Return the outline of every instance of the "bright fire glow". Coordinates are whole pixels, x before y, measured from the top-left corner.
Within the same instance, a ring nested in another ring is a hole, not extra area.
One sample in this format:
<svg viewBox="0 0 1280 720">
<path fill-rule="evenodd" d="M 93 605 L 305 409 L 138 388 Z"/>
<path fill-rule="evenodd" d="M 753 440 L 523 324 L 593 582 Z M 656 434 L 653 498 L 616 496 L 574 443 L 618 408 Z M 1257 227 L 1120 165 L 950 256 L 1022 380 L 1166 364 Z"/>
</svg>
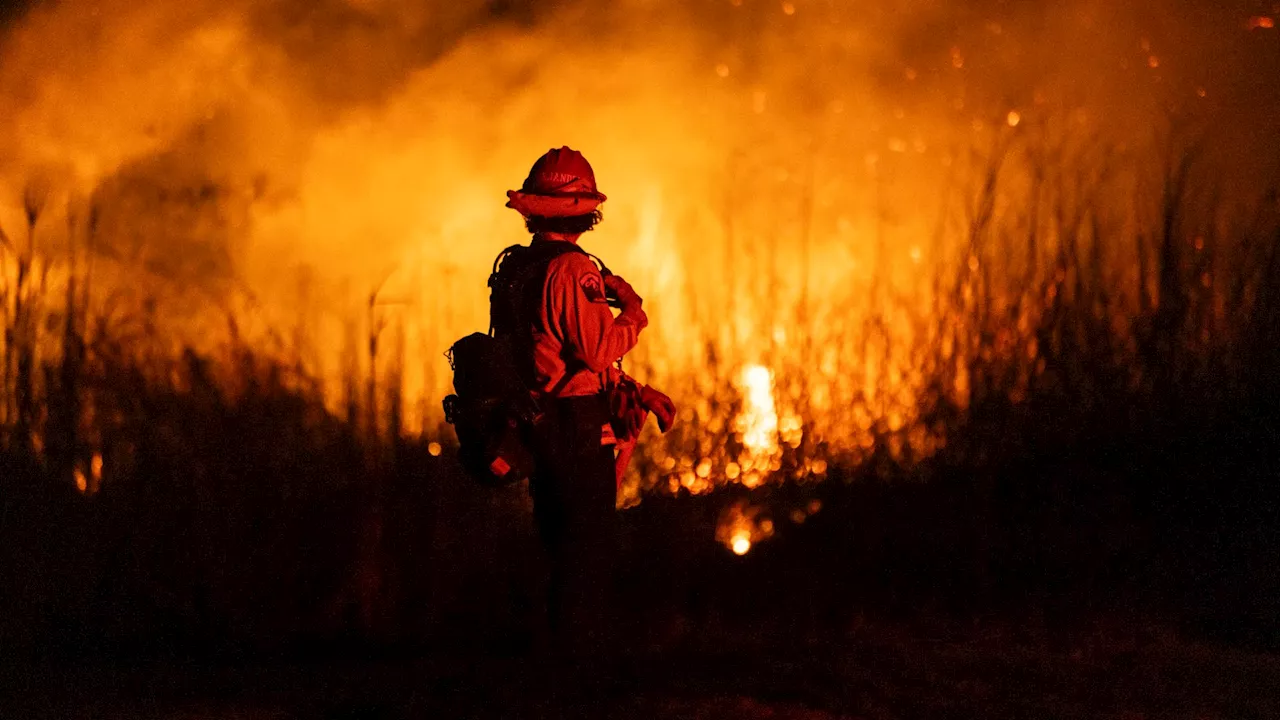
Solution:
<svg viewBox="0 0 1280 720">
<path fill-rule="evenodd" d="M 738 420 L 743 444 L 752 451 L 761 455 L 771 453 L 777 449 L 778 418 L 773 395 L 773 374 L 768 368 L 758 365 L 750 365 L 742 373 L 742 386 L 744 390 L 744 408 Z"/>
<path fill-rule="evenodd" d="M 739 531 L 732 537 L 731 549 L 735 554 L 741 556 L 747 554 L 750 550 L 752 545 L 748 531 Z"/>
</svg>

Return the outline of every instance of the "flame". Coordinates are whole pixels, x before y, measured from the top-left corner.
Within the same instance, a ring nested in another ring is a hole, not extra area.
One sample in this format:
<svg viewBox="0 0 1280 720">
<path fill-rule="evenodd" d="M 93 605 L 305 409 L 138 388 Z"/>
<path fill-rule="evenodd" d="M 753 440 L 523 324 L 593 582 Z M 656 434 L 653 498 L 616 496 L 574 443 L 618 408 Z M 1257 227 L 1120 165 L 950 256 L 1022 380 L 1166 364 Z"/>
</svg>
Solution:
<svg viewBox="0 0 1280 720">
<path fill-rule="evenodd" d="M 749 365 L 742 371 L 741 386 L 744 391 L 744 408 L 737 421 L 743 444 L 756 455 L 769 455 L 778 449 L 778 419 L 773 394 L 773 374 L 768 368 L 760 365 Z"/>
<path fill-rule="evenodd" d="M 738 530 L 733 536 L 731 542 L 731 549 L 734 554 L 741 556 L 746 555 L 750 550 L 752 545 L 748 531 L 744 530 Z"/>
</svg>

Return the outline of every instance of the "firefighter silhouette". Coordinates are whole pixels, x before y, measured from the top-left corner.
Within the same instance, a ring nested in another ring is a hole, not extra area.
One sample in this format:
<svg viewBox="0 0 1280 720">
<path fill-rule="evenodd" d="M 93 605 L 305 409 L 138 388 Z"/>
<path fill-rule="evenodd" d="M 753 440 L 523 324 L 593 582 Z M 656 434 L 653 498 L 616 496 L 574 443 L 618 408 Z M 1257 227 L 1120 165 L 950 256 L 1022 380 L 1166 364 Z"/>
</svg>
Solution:
<svg viewBox="0 0 1280 720">
<path fill-rule="evenodd" d="M 617 365 L 649 323 L 639 295 L 625 279 L 600 268 L 577 242 L 601 220 L 600 205 L 607 198 L 597 190 L 593 169 L 580 152 L 564 147 L 548 151 L 534 164 L 520 190 L 508 191 L 508 206 L 520 212 L 532 237 L 530 245 L 509 247 L 500 258 L 492 280 L 491 319 L 494 336 L 510 341 L 518 368 L 544 415 L 529 439 L 535 466 L 530 481 L 535 521 L 549 561 L 548 616 L 556 649 L 572 657 L 591 657 L 608 651 L 612 633 L 610 588 L 616 549 L 616 492 L 628 457 L 648 413 L 653 412 L 664 432 L 670 427 L 676 411 L 669 397 L 628 377 Z"/>
</svg>

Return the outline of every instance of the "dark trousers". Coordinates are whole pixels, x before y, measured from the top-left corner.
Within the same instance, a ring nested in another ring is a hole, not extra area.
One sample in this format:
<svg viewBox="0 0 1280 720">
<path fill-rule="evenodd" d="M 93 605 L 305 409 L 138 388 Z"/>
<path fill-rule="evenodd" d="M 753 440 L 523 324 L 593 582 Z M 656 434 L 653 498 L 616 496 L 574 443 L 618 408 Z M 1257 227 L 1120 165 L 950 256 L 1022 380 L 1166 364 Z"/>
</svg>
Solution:
<svg viewBox="0 0 1280 720">
<path fill-rule="evenodd" d="M 536 469 L 531 482 L 535 521 L 549 560 L 548 620 L 557 651 L 565 657 L 581 659 L 606 653 L 611 642 L 612 588 L 617 539 L 616 494 L 613 445 L 601 445 L 602 426 L 608 421 L 608 407 L 603 395 L 550 400 L 543 404 L 546 417 L 535 445 Z"/>
</svg>

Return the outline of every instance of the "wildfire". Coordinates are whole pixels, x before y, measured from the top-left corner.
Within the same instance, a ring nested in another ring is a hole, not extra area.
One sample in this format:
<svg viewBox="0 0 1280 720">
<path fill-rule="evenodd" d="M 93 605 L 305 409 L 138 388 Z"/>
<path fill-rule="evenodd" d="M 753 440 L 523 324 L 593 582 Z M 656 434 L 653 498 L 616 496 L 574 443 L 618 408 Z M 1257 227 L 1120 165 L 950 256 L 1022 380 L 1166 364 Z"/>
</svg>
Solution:
<svg viewBox="0 0 1280 720">
<path fill-rule="evenodd" d="M 40 318 L 21 319 L 48 341 L 70 256 L 94 270 L 91 316 L 112 319 L 126 338 L 147 334 L 154 357 L 177 354 L 185 344 L 212 354 L 230 338 L 317 379 L 336 413 L 354 396 L 361 417 L 384 417 L 388 392 L 402 390 L 398 421 L 443 453 L 439 405 L 452 380 L 440 353 L 456 338 L 487 325 L 484 278 L 499 248 L 526 239 L 518 218 L 501 204 L 535 157 L 548 147 L 569 144 L 586 152 L 607 195 L 605 222 L 583 242 L 644 294 L 651 323 L 627 368 L 671 394 L 683 411 L 676 432 L 641 443 L 648 475 L 626 486 L 702 493 L 729 482 L 754 487 L 775 478 L 804 478 L 884 452 L 925 457 L 945 440 L 920 420 L 922 397 L 967 403 L 969 339 L 983 336 L 963 312 L 980 304 L 971 287 L 941 288 L 956 273 L 994 287 L 985 317 L 1027 305 L 998 281 L 1052 265 L 1027 256 L 1024 225 L 1061 198 L 1028 202 L 1037 178 L 1081 169 L 1032 167 L 1028 158 L 1042 128 L 1081 127 L 1089 143 L 1119 139 L 1135 159 L 1166 108 L 1143 62 L 1209 113 L 1205 86 L 1229 108 L 1233 84 L 1213 75 L 1174 78 L 1204 58 L 1162 39 L 1101 33 L 1095 53 L 1071 53 L 1079 27 L 1034 27 L 1004 14 L 930 43 L 895 42 L 923 27 L 946 27 L 947 3 L 873 13 L 846 3 L 628 2 L 589 7 L 605 19 L 589 33 L 579 19 L 586 2 L 550 3 L 517 22 L 484 3 L 336 2 L 342 12 L 261 13 L 241 1 L 102 0 L 96 14 L 77 3 L 55 3 L 15 22 L 3 48 L 0 89 L 10 119 L 0 131 L 0 230 L 0 296 L 13 312 L 17 248 L 34 248 L 26 277 L 48 279 Z M 977 204 L 993 136 L 1009 143 L 993 198 L 988 247 L 960 226 Z M 1133 258 L 1139 224 L 1126 208 L 1098 208 L 1115 222 L 1114 257 Z M 1002 336 L 1000 352 L 1027 355 L 1029 324 Z M 77 487 L 92 493 L 101 473 L 90 462 L 76 472 Z M 28 234 L 24 198 L 38 194 L 42 211 Z M 1054 233 L 1033 233 L 1043 261 L 1056 251 Z M 1250 18 L 1250 29 L 1272 29 L 1272 16 Z M 1239 37 L 1242 13 L 1220 20 Z M 4 378 L 3 403 L 13 405 L 13 378 Z M 1132 268 L 1107 267 L 1108 276 L 1133 278 Z M 555 64 L 569 46 L 579 61 Z"/>
</svg>

